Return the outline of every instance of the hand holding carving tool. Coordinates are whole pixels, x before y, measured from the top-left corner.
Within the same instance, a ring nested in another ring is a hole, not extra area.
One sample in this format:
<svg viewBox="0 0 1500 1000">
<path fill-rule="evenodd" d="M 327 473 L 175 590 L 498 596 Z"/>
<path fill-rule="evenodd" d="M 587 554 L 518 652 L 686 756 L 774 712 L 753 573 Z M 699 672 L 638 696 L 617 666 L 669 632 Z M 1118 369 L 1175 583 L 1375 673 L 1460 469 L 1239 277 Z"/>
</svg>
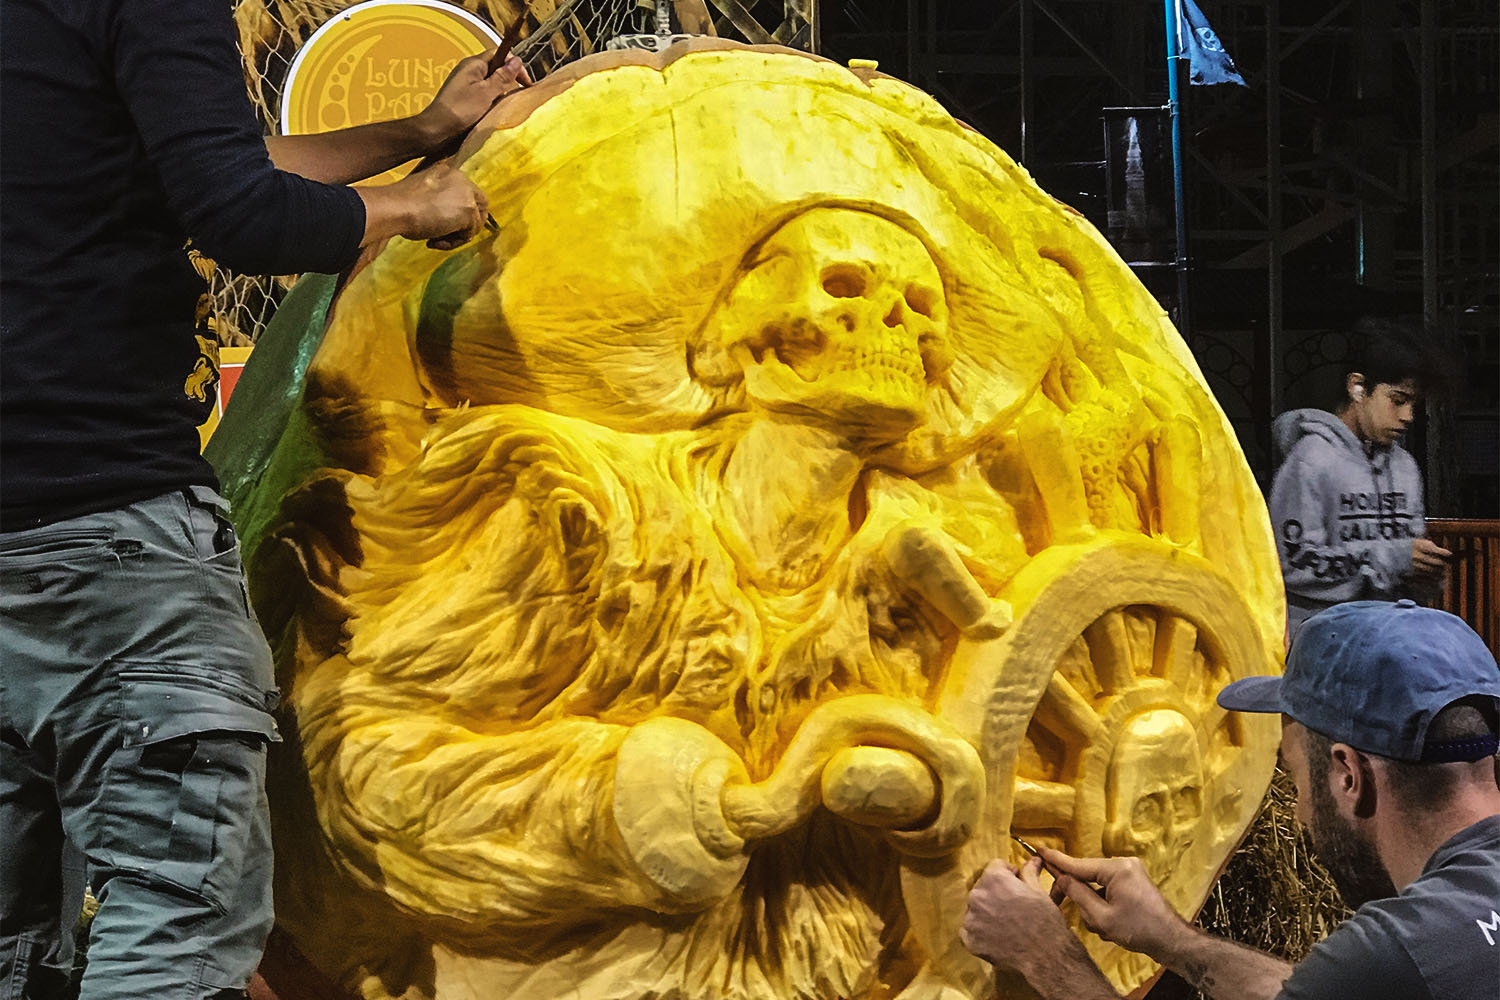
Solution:
<svg viewBox="0 0 1500 1000">
<path fill-rule="evenodd" d="M 491 57 L 487 65 L 488 74 L 492 74 L 501 68 L 505 63 L 518 40 L 527 14 L 523 10 L 505 31 L 499 46 Z M 518 78 L 516 82 L 523 87 L 529 85 L 529 79 Z"/>
<path fill-rule="evenodd" d="M 499 45 L 486 62 L 486 76 L 492 75 L 504 66 L 519 38 L 527 15 L 522 11 L 504 32 Z M 454 155 L 461 146 L 464 135 L 459 135 L 440 149 L 432 151 L 421 160 L 412 172 L 416 173 L 428 168 L 435 163 Z M 514 80 L 518 89 L 524 89 L 532 84 L 523 64 Z M 484 226 L 493 234 L 500 230 L 492 214 L 487 214 Z"/>
<path fill-rule="evenodd" d="M 490 58 L 487 67 L 487 74 L 493 74 L 505 64 L 519 37 L 527 15 L 524 9 L 513 21 L 504 33 L 500 44 Z M 515 81 L 519 88 L 526 88 L 531 82 L 523 66 Z M 485 228 L 492 233 L 498 233 L 499 227 L 492 213 L 486 215 Z"/>
<path fill-rule="evenodd" d="M 1042 858 L 1038 849 L 1022 838 L 1012 833 L 1010 838 L 1017 843 L 1032 857 Z M 1048 865 L 1044 858 L 1042 860 L 1043 867 L 1056 878 L 1058 873 Z"/>
</svg>

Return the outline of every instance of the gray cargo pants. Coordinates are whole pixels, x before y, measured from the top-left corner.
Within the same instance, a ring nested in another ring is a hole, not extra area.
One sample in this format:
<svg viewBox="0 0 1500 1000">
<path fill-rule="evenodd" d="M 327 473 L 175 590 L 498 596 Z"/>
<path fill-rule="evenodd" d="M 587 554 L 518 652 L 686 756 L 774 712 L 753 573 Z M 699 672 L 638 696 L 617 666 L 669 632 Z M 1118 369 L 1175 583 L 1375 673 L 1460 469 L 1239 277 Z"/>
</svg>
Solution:
<svg viewBox="0 0 1500 1000">
<path fill-rule="evenodd" d="M 269 649 L 249 608 L 238 549 L 222 497 L 196 486 L 113 510 L 0 536 L 0 889 L 0 1000 L 41 1000 L 58 994 L 72 959 L 67 941 L 81 895 L 63 860 L 70 851 L 81 855 L 100 908 L 91 926 L 82 997 L 89 1000 L 188 1000 L 239 995 L 255 969 L 272 922 L 269 825 L 264 786 L 266 745 L 278 738 L 270 712 L 276 697 Z"/>
</svg>

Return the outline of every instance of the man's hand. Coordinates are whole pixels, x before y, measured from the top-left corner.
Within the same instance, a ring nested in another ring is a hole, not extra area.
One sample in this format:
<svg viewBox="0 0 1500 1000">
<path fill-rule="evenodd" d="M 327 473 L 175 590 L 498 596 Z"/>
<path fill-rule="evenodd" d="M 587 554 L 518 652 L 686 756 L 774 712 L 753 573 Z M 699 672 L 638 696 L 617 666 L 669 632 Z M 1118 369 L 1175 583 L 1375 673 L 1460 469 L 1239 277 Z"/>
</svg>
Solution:
<svg viewBox="0 0 1500 1000">
<path fill-rule="evenodd" d="M 266 147 L 276 168 L 328 184 L 347 184 L 368 179 L 415 158 L 440 159 L 456 153 L 463 135 L 503 96 L 531 82 L 518 58 L 512 57 L 492 73 L 488 72 L 489 53 L 460 60 L 428 107 L 416 115 L 309 135 L 278 135 L 266 137 Z"/>
<path fill-rule="evenodd" d="M 1027 958 L 1054 955 L 1075 937 L 1039 882 L 1041 859 L 1033 857 L 1018 871 L 999 858 L 990 862 L 971 891 L 960 931 L 960 940 L 969 951 L 1000 967 L 1027 974 L 1022 966 Z"/>
<path fill-rule="evenodd" d="M 1424 537 L 1420 537 L 1412 539 L 1411 555 L 1412 571 L 1413 575 L 1428 577 L 1441 577 L 1453 555 L 1452 551 L 1442 547 Z"/>
<path fill-rule="evenodd" d="M 1039 882 L 1042 860 L 1032 856 L 1018 872 L 999 858 L 990 862 L 971 891 L 959 938 L 967 949 L 999 967 L 1021 974 L 1043 1000 L 1119 1000 L 1119 995 L 1099 971 Z"/>
<path fill-rule="evenodd" d="M 1058 876 L 1050 893 L 1054 901 L 1069 899 L 1077 906 L 1086 926 L 1101 937 L 1133 951 L 1143 953 L 1164 964 L 1169 964 L 1167 957 L 1192 930 L 1163 897 L 1138 858 L 1078 859 L 1056 850 L 1041 848 L 1042 857 Z"/>
<path fill-rule="evenodd" d="M 368 245 L 396 235 L 415 240 L 426 240 L 432 248 L 444 250 L 452 249 L 472 239 L 484 224 L 488 211 L 487 196 L 462 173 L 444 164 L 438 164 L 390 185 L 355 189 L 366 202 L 366 233 L 363 244 Z"/>
<path fill-rule="evenodd" d="M 513 55 L 492 73 L 488 73 L 488 62 L 494 50 L 463 59 L 453 69 L 430 104 L 416 117 L 430 150 L 435 151 L 464 133 L 483 117 L 500 98 L 532 82 L 519 58 Z"/>
<path fill-rule="evenodd" d="M 1057 877 L 1052 887 L 1052 901 L 1072 900 L 1089 929 L 1104 939 L 1158 961 L 1215 1000 L 1273 1000 L 1280 990 L 1293 968 L 1279 959 L 1193 929 L 1172 907 L 1151 880 L 1139 858 L 1075 858 L 1044 846 L 1040 855 Z M 1096 997 L 1119 997 L 1101 978 L 1077 939 L 1067 936 L 1080 960 L 1068 952 L 1041 952 L 1025 977 L 1046 1000 L 1092 1000 Z M 974 915 L 975 904 L 972 896 L 965 920 L 965 945 L 969 945 L 969 915 Z M 1016 936 L 1010 945 L 1036 949 L 1038 945 Z M 1007 961 L 1014 968 L 1019 957 Z"/>
</svg>

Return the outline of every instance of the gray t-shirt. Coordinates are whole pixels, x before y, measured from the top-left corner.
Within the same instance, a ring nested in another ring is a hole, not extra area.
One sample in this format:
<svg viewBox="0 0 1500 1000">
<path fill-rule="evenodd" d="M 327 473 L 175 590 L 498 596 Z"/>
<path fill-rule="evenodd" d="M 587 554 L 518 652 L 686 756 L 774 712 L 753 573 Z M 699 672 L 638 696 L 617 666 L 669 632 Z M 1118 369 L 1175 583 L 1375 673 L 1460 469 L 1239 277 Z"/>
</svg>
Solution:
<svg viewBox="0 0 1500 1000">
<path fill-rule="evenodd" d="M 1472 825 L 1450 838 L 1430 857 L 1420 877 L 1397 896 L 1366 904 L 1298 964 L 1277 998 L 1283 1000 L 1500 1000 L 1500 816 L 1493 816 Z"/>
</svg>

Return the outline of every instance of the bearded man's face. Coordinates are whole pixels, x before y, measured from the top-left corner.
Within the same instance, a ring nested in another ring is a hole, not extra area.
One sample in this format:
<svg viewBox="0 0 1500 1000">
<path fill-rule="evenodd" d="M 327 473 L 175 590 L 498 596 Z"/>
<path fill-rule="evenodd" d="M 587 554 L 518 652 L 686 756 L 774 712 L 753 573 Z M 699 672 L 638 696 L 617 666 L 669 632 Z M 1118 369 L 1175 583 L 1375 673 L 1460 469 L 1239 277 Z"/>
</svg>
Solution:
<svg viewBox="0 0 1500 1000">
<path fill-rule="evenodd" d="M 1299 789 L 1299 800 L 1305 803 L 1307 815 L 1303 822 L 1316 856 L 1328 871 L 1346 905 L 1356 909 L 1368 902 L 1397 895 L 1397 891 L 1378 853 L 1372 837 L 1341 815 L 1329 789 L 1329 759 L 1326 741 L 1303 729 L 1298 735 L 1300 762 L 1288 753 L 1287 760 Z"/>
</svg>

